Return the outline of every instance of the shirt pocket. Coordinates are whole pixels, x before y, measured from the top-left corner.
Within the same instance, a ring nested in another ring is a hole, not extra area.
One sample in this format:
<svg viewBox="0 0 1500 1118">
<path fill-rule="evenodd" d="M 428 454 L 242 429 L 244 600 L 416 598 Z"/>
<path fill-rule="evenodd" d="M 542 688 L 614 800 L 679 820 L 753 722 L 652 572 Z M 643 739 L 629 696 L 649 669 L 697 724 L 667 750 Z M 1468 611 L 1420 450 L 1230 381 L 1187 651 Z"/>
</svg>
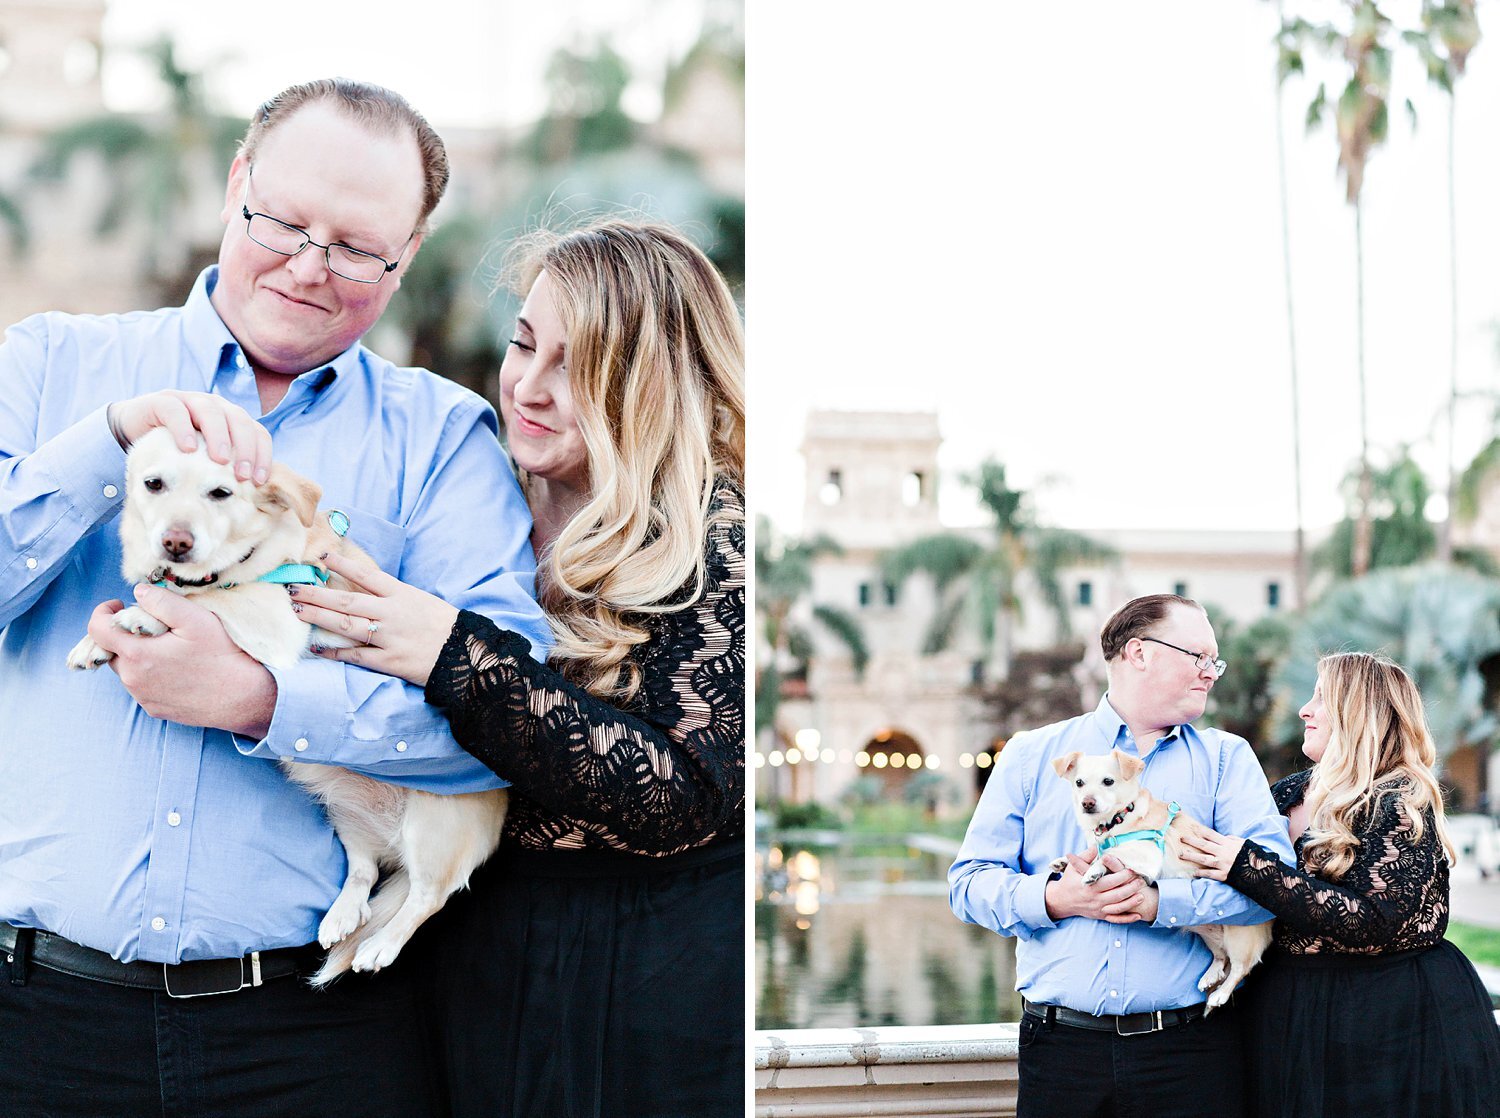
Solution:
<svg viewBox="0 0 1500 1118">
<path fill-rule="evenodd" d="M 407 538 L 407 531 L 399 525 L 347 504 L 328 506 L 326 513 L 341 512 L 348 518 L 349 527 L 345 537 L 370 556 L 383 571 L 398 576 Z"/>
<path fill-rule="evenodd" d="M 1178 803 L 1184 814 L 1204 825 L 1216 829 L 1214 818 L 1215 806 L 1214 797 L 1209 793 L 1189 793 L 1170 797 L 1169 801 Z"/>
</svg>

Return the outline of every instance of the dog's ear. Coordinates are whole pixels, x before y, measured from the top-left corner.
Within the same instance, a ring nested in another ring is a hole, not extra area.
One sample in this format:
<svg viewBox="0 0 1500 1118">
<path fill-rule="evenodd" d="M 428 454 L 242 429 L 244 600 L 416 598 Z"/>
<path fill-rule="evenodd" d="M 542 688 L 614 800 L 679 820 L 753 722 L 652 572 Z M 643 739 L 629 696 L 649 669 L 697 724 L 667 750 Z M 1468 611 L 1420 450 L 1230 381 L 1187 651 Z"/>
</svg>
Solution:
<svg viewBox="0 0 1500 1118">
<path fill-rule="evenodd" d="M 1062 778 L 1068 779 L 1079 760 L 1083 755 L 1081 751 L 1073 751 L 1063 756 L 1055 759 L 1052 763 L 1057 775 Z"/>
<path fill-rule="evenodd" d="M 1145 768 L 1145 762 L 1138 757 L 1127 754 L 1116 748 L 1113 752 L 1122 775 L 1127 780 L 1135 780 Z"/>
<path fill-rule="evenodd" d="M 291 510 L 305 526 L 312 527 L 322 492 L 320 486 L 279 463 L 274 463 L 269 478 L 257 491 L 257 503 L 261 508 L 278 507 Z"/>
</svg>

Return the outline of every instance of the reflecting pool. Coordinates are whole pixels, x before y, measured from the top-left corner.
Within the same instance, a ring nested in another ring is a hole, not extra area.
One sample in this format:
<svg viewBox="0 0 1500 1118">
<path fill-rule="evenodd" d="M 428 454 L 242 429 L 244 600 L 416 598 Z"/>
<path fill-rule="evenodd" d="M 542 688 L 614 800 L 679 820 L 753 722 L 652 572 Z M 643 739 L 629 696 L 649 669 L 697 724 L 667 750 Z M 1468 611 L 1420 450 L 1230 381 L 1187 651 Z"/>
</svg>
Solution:
<svg viewBox="0 0 1500 1118">
<path fill-rule="evenodd" d="M 759 835 L 756 854 L 755 946 L 756 1028 L 762 1029 L 951 1024 L 1018 1020 L 1021 1006 L 1015 990 L 1014 941 L 957 920 L 948 909 L 945 875 L 958 843 L 930 836 L 847 836 L 837 832 L 771 832 Z"/>
</svg>

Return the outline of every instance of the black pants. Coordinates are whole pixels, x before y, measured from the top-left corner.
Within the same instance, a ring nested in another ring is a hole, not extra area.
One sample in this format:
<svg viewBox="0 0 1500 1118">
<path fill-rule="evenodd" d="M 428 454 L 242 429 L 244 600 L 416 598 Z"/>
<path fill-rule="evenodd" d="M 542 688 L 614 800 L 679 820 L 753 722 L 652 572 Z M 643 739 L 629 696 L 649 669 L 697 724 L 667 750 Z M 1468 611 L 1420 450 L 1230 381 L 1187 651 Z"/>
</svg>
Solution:
<svg viewBox="0 0 1500 1118">
<path fill-rule="evenodd" d="M 1129 1037 L 1060 1024 L 1049 1025 L 1033 1015 L 1024 1014 L 1020 1027 L 1018 1118 L 1242 1118 L 1244 1111 L 1244 1062 L 1239 1021 L 1234 1007 L 1225 1007 L 1196 1022 Z"/>
<path fill-rule="evenodd" d="M 283 1116 L 356 1115 L 360 1118 L 424 1118 L 437 1113 L 428 1044 L 422 1035 L 409 978 L 401 964 L 376 976 L 346 975 L 325 991 L 312 990 L 301 977 L 288 976 L 233 993 L 188 999 L 68 976 L 31 963 L 23 986 L 11 984 L 12 969 L 0 953 L 0 1113 L 11 1118 L 274 1118 Z"/>
</svg>

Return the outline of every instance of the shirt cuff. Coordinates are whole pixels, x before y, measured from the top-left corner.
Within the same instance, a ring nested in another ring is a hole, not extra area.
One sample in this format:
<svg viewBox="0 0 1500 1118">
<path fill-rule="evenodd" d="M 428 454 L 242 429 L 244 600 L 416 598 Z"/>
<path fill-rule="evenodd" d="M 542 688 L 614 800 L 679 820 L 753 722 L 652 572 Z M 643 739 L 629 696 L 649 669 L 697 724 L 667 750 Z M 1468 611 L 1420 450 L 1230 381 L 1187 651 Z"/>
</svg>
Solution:
<svg viewBox="0 0 1500 1118">
<path fill-rule="evenodd" d="M 1191 888 L 1191 879 L 1160 879 L 1155 883 L 1158 890 L 1158 912 L 1153 927 L 1171 929 L 1190 927 L 1197 923 L 1194 898 Z"/>
<path fill-rule="evenodd" d="M 123 504 L 125 485 L 125 454 L 109 428 L 106 404 L 48 441 L 33 457 L 33 462 L 55 478 L 84 523 L 93 524 L 101 521 Z"/>
<path fill-rule="evenodd" d="M 314 762 L 328 762 L 335 754 L 343 736 L 343 719 L 329 719 L 328 694 L 344 692 L 341 667 L 336 663 L 305 659 L 289 670 L 267 666 L 276 682 L 277 698 L 270 725 L 264 738 L 257 740 L 238 734 L 233 735 L 236 746 L 244 756 Z"/>
<path fill-rule="evenodd" d="M 1055 921 L 1048 915 L 1045 895 L 1050 876 L 1047 872 L 1027 875 L 1017 888 L 1014 897 L 1014 904 L 1016 913 L 1024 924 L 1034 929 L 1047 929 L 1056 927 Z"/>
</svg>

